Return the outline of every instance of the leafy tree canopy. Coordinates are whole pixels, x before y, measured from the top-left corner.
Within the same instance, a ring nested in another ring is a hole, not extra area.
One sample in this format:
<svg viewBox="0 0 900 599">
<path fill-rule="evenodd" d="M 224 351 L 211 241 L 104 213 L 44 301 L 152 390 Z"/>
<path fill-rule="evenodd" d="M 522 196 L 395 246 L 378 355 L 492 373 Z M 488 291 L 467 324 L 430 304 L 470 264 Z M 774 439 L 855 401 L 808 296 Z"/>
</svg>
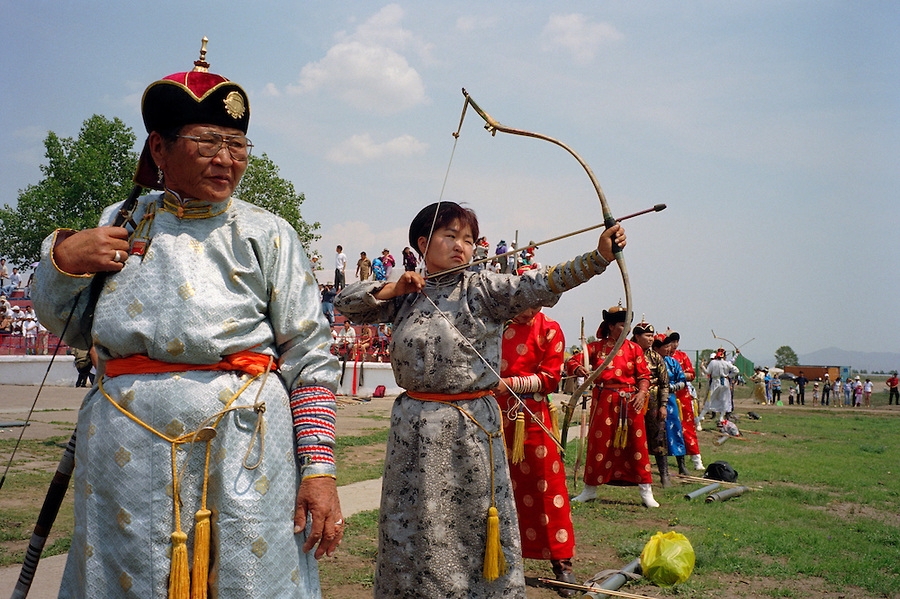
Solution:
<svg viewBox="0 0 900 599">
<path fill-rule="evenodd" d="M 305 200 L 305 195 L 296 193 L 293 183 L 280 176 L 278 166 L 264 153 L 259 156 L 250 155 L 247 169 L 234 193 L 234 197 L 264 208 L 285 219 L 297 232 L 306 250 L 310 251 L 310 243 L 320 238 L 316 232 L 321 227 L 319 222 L 307 223 L 301 216 L 300 206 Z"/>
<path fill-rule="evenodd" d="M 799 361 L 797 355 L 790 347 L 785 345 L 778 348 L 774 353 L 776 367 L 782 368 L 786 366 L 795 366 L 799 364 Z"/>
<path fill-rule="evenodd" d="M 104 207 L 125 199 L 130 193 L 138 156 L 134 150 L 136 135 L 121 119 L 94 115 L 83 123 L 77 138 L 61 138 L 51 131 L 44 141 L 46 163 L 40 167 L 44 178 L 20 191 L 17 205 L 0 207 L 0 230 L 5 231 L 0 241 L 0 255 L 6 256 L 11 264 L 29 264 L 39 259 L 41 241 L 56 228 L 82 229 L 96 227 Z M 262 207 L 284 218 L 294 227 L 308 251 L 311 242 L 319 238 L 316 232 L 321 226 L 318 222 L 308 223 L 303 220 L 300 210 L 305 195 L 296 193 L 293 184 L 280 176 L 278 167 L 265 154 L 250 157 L 248 168 L 234 196 Z"/>
</svg>

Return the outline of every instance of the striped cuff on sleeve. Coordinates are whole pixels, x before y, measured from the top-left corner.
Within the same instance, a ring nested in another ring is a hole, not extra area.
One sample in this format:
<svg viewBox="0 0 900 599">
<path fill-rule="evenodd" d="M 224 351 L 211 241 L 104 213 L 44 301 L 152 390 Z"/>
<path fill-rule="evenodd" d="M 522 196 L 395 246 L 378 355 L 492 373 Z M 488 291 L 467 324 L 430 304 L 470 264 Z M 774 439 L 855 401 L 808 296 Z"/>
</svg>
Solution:
<svg viewBox="0 0 900 599">
<path fill-rule="evenodd" d="M 319 386 L 302 386 L 291 392 L 290 401 L 298 462 L 302 478 L 321 476 L 336 476 L 334 455 L 335 437 L 335 416 L 336 406 L 333 392 L 327 388 Z"/>
</svg>

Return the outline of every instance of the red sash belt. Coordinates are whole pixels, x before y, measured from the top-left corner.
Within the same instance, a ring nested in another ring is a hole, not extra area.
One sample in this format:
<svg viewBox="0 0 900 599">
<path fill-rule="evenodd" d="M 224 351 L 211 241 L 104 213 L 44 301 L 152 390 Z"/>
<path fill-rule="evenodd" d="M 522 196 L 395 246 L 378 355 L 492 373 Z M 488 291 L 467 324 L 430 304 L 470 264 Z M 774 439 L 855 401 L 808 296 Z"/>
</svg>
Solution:
<svg viewBox="0 0 900 599">
<path fill-rule="evenodd" d="M 482 397 L 491 394 L 491 390 L 484 390 L 455 394 L 434 393 L 413 391 L 406 390 L 406 394 L 411 398 L 423 401 L 456 401 L 474 399 Z"/>
<path fill-rule="evenodd" d="M 106 377 L 114 377 L 127 374 L 147 374 L 177 372 L 193 370 L 207 370 L 240 371 L 255 376 L 264 372 L 271 360 L 271 356 L 247 350 L 243 350 L 223 357 L 221 362 L 210 364 L 196 364 L 167 362 L 150 358 L 149 356 L 137 354 L 122 358 L 112 359 L 106 363 L 105 372 Z"/>
</svg>

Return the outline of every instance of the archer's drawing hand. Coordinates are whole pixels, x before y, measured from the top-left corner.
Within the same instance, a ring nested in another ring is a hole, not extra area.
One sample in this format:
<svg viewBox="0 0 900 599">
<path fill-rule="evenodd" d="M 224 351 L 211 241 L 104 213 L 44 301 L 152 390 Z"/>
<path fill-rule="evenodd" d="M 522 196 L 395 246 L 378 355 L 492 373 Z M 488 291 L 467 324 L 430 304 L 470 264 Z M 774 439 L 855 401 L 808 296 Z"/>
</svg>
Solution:
<svg viewBox="0 0 900 599">
<path fill-rule="evenodd" d="M 75 232 L 61 230 L 57 235 L 56 244 L 52 252 L 54 262 L 64 272 L 74 275 L 80 275 L 108 271 L 116 272 L 122 270 L 129 254 L 128 231 L 123 227 L 104 226 Z"/>
<path fill-rule="evenodd" d="M 411 293 L 416 293 L 422 290 L 425 285 L 425 280 L 422 275 L 413 271 L 405 271 L 396 283 L 388 283 L 374 294 L 375 299 L 385 300 Z"/>
<path fill-rule="evenodd" d="M 590 373 L 584 365 L 580 364 L 575 367 L 573 374 L 576 376 L 585 377 L 589 376 Z"/>
<path fill-rule="evenodd" d="M 623 249 L 626 244 L 626 237 L 624 228 L 619 223 L 610 228 L 603 231 L 599 239 L 598 246 L 598 250 L 603 257 L 610 263 L 615 260 L 613 253 L 613 242 Z"/>
</svg>

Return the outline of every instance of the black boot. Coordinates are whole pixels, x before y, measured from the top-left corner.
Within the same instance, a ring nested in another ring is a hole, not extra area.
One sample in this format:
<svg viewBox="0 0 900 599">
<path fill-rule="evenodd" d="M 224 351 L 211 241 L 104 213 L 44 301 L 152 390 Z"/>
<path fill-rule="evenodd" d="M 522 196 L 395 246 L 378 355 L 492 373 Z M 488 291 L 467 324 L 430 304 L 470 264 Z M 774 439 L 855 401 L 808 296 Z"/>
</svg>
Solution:
<svg viewBox="0 0 900 599">
<path fill-rule="evenodd" d="M 681 455 L 682 456 L 676 456 L 676 460 L 680 476 L 681 475 L 686 476 L 690 476 L 690 474 L 686 468 L 685 463 L 685 456 Z"/>
<path fill-rule="evenodd" d="M 667 488 L 671 486 L 671 482 L 668 469 L 667 455 L 656 455 L 655 458 L 660 477 L 660 483 L 663 488 Z"/>
<path fill-rule="evenodd" d="M 572 559 L 563 559 L 561 560 L 551 560 L 552 569 L 557 580 L 563 582 L 573 584 L 577 584 L 577 580 L 574 575 L 572 569 Z M 578 592 L 574 589 L 558 587 L 557 591 L 560 596 L 565 597 L 574 597 Z"/>
</svg>

